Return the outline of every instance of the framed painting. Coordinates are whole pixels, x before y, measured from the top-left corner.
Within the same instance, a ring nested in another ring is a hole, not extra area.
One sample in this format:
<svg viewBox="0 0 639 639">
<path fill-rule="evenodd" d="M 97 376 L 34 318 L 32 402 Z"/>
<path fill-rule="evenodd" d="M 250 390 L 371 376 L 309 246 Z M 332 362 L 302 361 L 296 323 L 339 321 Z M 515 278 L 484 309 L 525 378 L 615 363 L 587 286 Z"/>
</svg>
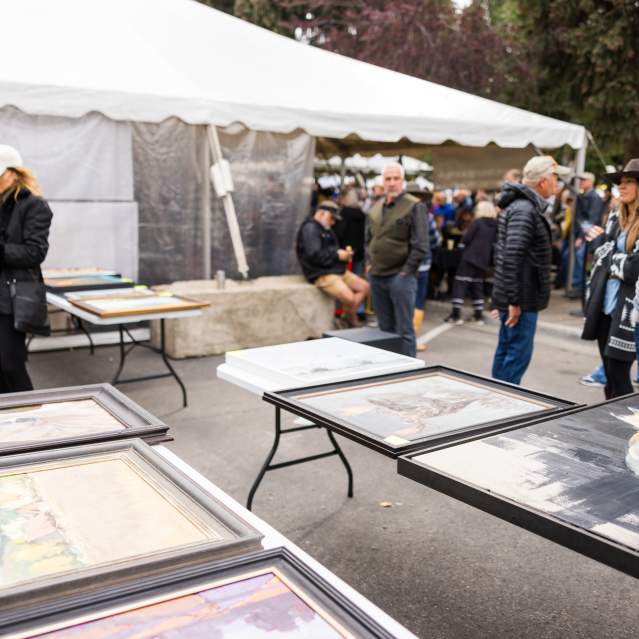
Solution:
<svg viewBox="0 0 639 639">
<path fill-rule="evenodd" d="M 168 433 L 168 426 L 109 384 L 96 384 L 83 386 L 25 392 L 0 395 L 0 456 L 67 446 L 138 437 L 151 444 L 172 440 Z"/>
<path fill-rule="evenodd" d="M 269 639 L 273 637 L 339 639 L 389 639 L 393 636 L 378 623 L 286 549 L 279 548 L 221 562 L 201 565 L 149 580 L 138 580 L 134 592 L 121 592 L 114 589 L 101 591 L 89 599 L 77 597 L 59 601 L 46 614 L 19 627 L 6 629 L 11 639 L 38 637 L 45 639 L 63 639 L 134 636 L 138 639 L 158 639 L 164 637 L 214 637 L 218 639 Z"/>
<path fill-rule="evenodd" d="M 44 277 L 44 282 L 47 290 L 52 293 L 57 294 L 62 294 L 72 291 L 95 290 L 103 288 L 108 289 L 121 288 L 125 289 L 134 287 L 134 283 L 131 279 L 109 274 L 94 274 L 92 275 L 76 275 L 68 277 L 56 277 L 50 278 Z"/>
<path fill-rule="evenodd" d="M 265 392 L 264 400 L 392 457 L 398 456 L 417 449 L 423 449 L 466 436 L 470 432 L 485 432 L 543 415 L 548 415 L 574 407 L 574 403 L 498 381 L 441 366 L 436 366 L 410 371 L 278 392 Z"/>
<path fill-rule="evenodd" d="M 96 589 L 110 584 L 123 589 L 127 583 L 169 569 L 258 549 L 261 535 L 216 499 L 203 490 L 141 440 L 130 440 L 0 458 L 0 538 L 3 551 L 0 557 L 0 630 L 5 625 L 32 618 L 41 606 L 66 595 L 77 593 L 87 596 Z"/>
<path fill-rule="evenodd" d="M 167 292 L 155 292 L 147 290 L 134 289 L 120 294 L 110 294 L 102 296 L 68 296 L 69 301 L 76 306 L 102 318 L 114 318 L 135 315 L 196 310 L 208 307 L 209 303 L 175 295 Z"/>
<path fill-rule="evenodd" d="M 121 274 L 116 271 L 97 267 L 71 267 L 67 268 L 49 268 L 41 270 L 45 279 L 52 279 L 78 277 L 82 277 L 100 275 L 114 276 L 119 277 Z"/>
<path fill-rule="evenodd" d="M 465 441 L 441 446 L 425 453 L 419 452 L 400 458 L 398 468 L 400 474 L 508 521 L 631 575 L 639 578 L 639 393 L 591 406 L 578 408 L 548 419 L 541 419 L 485 436 L 471 437 Z"/>
</svg>

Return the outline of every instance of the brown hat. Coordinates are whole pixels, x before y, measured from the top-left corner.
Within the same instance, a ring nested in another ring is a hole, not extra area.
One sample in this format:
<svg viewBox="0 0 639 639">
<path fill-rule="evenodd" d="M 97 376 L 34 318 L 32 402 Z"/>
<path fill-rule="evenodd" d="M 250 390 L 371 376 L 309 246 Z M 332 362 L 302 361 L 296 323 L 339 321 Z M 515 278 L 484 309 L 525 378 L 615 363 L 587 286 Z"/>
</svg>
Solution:
<svg viewBox="0 0 639 639">
<path fill-rule="evenodd" d="M 322 210 L 330 212 L 337 221 L 341 221 L 342 219 L 340 208 L 334 201 L 330 200 L 326 200 L 317 205 L 317 210 Z"/>
<path fill-rule="evenodd" d="M 619 184 L 622 177 L 624 176 L 639 179 L 639 158 L 632 158 L 626 165 L 622 171 L 604 174 L 602 178 L 614 184 Z"/>
</svg>

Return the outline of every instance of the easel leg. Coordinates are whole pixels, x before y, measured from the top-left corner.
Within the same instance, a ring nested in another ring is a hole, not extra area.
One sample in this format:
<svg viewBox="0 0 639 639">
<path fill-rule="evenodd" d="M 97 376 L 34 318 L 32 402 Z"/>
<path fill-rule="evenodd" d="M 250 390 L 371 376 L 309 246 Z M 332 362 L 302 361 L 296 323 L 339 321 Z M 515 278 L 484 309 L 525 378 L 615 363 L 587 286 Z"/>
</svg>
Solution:
<svg viewBox="0 0 639 639">
<path fill-rule="evenodd" d="M 328 429 L 326 429 L 327 434 L 330 440 L 334 447 L 337 454 L 345 467 L 348 477 L 348 492 L 347 494 L 349 498 L 353 498 L 353 473 L 349 463 L 341 448 L 337 442 L 332 431 Z"/>
<path fill-rule="evenodd" d="M 257 490 L 278 448 L 281 434 L 281 412 L 279 407 L 275 407 L 275 437 L 273 445 L 252 486 L 249 493 L 247 501 L 247 509 L 251 510 L 254 497 Z"/>
</svg>

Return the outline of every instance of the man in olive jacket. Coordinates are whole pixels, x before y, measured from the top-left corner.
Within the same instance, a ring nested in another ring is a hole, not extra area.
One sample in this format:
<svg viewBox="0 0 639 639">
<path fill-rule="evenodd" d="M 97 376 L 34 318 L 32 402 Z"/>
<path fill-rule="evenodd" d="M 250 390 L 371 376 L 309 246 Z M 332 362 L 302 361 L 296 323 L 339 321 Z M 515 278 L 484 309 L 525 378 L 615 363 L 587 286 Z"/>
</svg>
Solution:
<svg viewBox="0 0 639 639">
<path fill-rule="evenodd" d="M 492 377 L 518 385 L 532 358 L 538 313 L 547 307 L 550 295 L 551 245 L 551 229 L 544 215 L 547 204 L 546 199 L 555 192 L 557 185 L 557 164 L 551 156 L 538 156 L 531 159 L 524 168 L 523 184 L 505 183 L 497 203 L 501 209 L 498 219 L 493 296 L 493 303 L 500 313 L 500 331 L 492 369 Z"/>
<path fill-rule="evenodd" d="M 406 356 L 416 357 L 416 338 L 413 323 L 413 314 L 415 306 L 418 267 L 429 253 L 428 221 L 426 208 L 419 199 L 405 192 L 404 172 L 401 164 L 386 165 L 383 172 L 385 197 L 375 203 L 368 215 L 366 256 L 373 303 L 380 329 L 399 334 L 402 339 L 402 351 Z"/>
</svg>

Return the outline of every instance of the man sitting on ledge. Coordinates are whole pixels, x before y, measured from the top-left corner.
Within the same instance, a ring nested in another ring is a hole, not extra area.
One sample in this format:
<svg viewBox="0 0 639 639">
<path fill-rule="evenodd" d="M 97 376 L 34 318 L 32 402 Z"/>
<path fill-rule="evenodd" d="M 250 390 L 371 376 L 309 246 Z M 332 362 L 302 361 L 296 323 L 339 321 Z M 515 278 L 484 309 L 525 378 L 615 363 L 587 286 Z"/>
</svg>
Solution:
<svg viewBox="0 0 639 639">
<path fill-rule="evenodd" d="M 346 269 L 346 264 L 352 259 L 353 253 L 352 248 L 341 249 L 337 238 L 331 227 L 341 218 L 339 208 L 334 202 L 329 200 L 321 203 L 313 214 L 305 219 L 298 232 L 296 246 L 297 257 L 307 280 L 325 293 L 341 302 L 344 312 L 344 316 L 349 325 L 353 327 L 358 326 L 357 311 L 359 306 L 368 295 L 369 287 L 367 282 Z"/>
</svg>

